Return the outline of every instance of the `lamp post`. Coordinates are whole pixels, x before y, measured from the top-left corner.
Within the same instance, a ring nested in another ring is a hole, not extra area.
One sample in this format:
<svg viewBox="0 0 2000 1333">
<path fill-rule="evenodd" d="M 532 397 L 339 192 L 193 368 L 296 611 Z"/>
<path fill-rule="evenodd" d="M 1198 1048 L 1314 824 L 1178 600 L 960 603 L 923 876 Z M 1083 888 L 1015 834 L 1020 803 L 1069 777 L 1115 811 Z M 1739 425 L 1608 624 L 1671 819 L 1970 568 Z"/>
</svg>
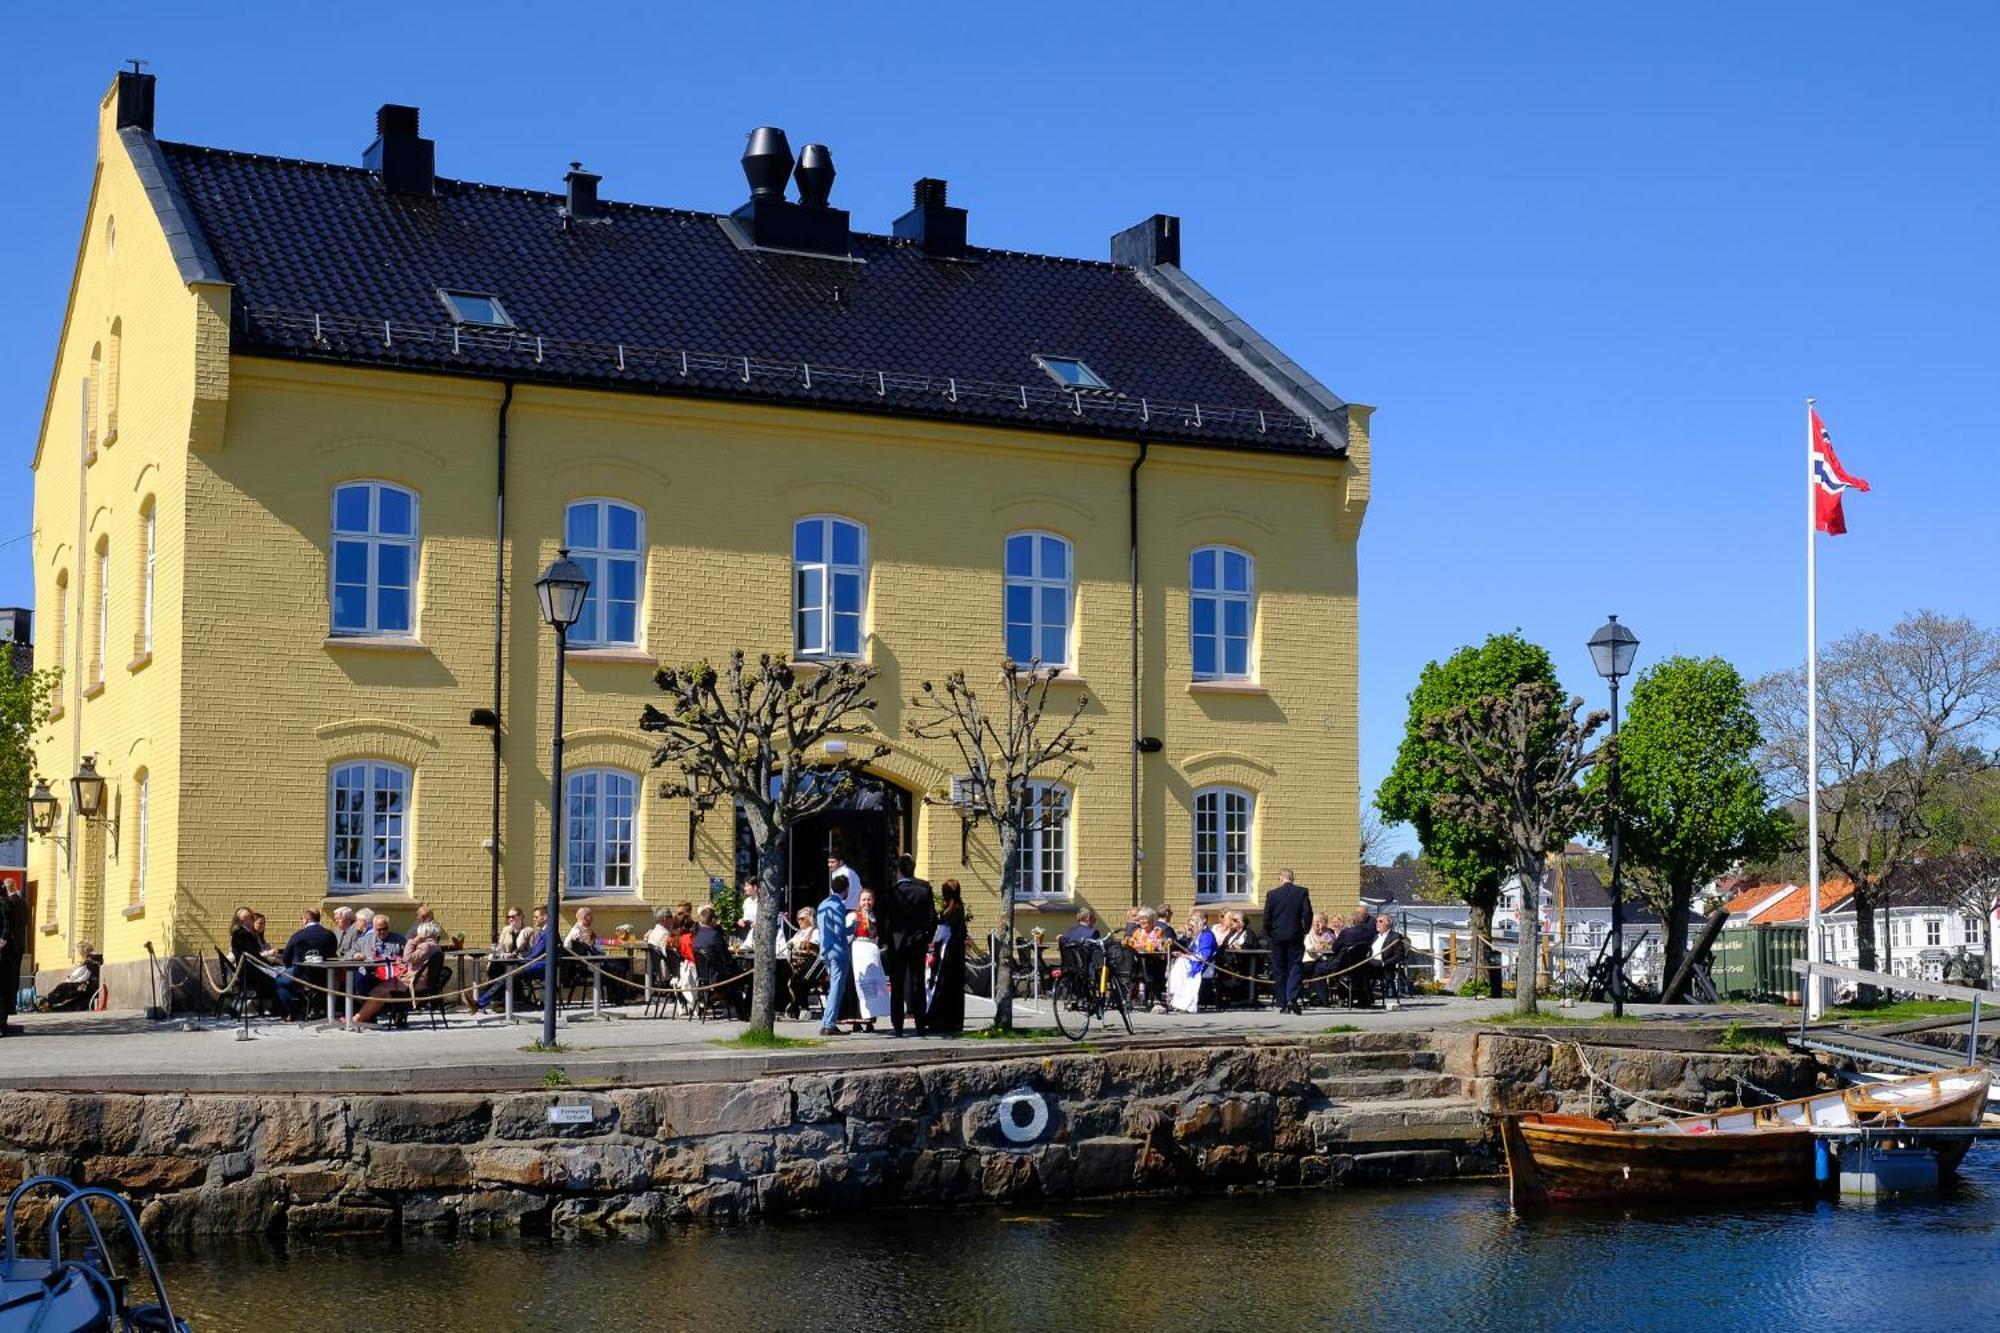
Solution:
<svg viewBox="0 0 2000 1333">
<path fill-rule="evenodd" d="M 559 907 L 559 887 L 563 842 L 563 716 L 567 632 L 581 615 L 591 582 L 580 565 L 570 559 L 568 549 L 563 547 L 535 584 L 544 621 L 557 632 L 554 699 L 550 853 L 546 923 L 542 957 L 544 1003 L 542 1044 L 553 1048 L 555 1041 L 561 943 Z"/>
<path fill-rule="evenodd" d="M 1609 781 L 1609 832 L 1611 924 L 1611 969 L 1609 983 L 1614 1017 L 1623 1017 L 1624 996 L 1622 933 L 1622 883 L 1620 878 L 1619 797 L 1619 760 L 1616 745 L 1619 726 L 1618 695 L 1620 679 L 1631 671 L 1639 641 L 1614 613 L 1587 643 L 1596 669 L 1610 684 L 1613 753 Z"/>
</svg>

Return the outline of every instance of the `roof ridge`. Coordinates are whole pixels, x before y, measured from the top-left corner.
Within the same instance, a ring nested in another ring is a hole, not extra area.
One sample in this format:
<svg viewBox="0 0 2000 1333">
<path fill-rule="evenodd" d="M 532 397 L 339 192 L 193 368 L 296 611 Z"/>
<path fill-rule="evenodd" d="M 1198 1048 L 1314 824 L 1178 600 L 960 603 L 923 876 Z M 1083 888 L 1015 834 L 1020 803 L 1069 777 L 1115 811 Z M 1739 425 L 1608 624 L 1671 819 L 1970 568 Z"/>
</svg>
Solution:
<svg viewBox="0 0 2000 1333">
<path fill-rule="evenodd" d="M 162 150 L 210 155 L 292 168 L 301 168 L 355 176 L 374 176 L 373 170 L 364 166 L 177 141 L 156 140 Z M 967 255 L 986 255 L 1128 272 L 1136 272 L 1128 265 L 1090 257 L 967 244 Z M 439 175 L 434 179 L 463 189 L 520 197 L 544 199 L 558 206 L 565 202 L 564 192 Z M 601 198 L 599 207 L 609 210 L 629 209 L 688 218 L 719 220 L 732 216 L 729 212 L 634 200 Z M 885 232 L 851 229 L 852 236 L 897 245 L 914 245 L 914 241 Z"/>
</svg>

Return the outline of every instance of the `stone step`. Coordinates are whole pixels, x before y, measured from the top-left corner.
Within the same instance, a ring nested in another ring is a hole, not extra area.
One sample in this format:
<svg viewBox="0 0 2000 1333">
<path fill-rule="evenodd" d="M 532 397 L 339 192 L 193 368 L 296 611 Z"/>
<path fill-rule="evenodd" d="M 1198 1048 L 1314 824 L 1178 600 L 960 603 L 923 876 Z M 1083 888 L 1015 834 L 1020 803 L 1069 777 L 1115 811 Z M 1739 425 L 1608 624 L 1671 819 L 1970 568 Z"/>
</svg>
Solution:
<svg viewBox="0 0 2000 1333">
<path fill-rule="evenodd" d="M 1353 1075 L 1313 1080 L 1315 1086 L 1330 1100 L 1336 1103 L 1366 1103 L 1407 1100 L 1463 1099 L 1466 1091 L 1463 1077 L 1431 1072 L 1406 1071 L 1401 1073 Z"/>
<path fill-rule="evenodd" d="M 1428 1049 L 1430 1044 L 1429 1034 L 1423 1031 L 1398 1029 L 1326 1034 L 1311 1038 L 1315 1053 L 1338 1054 L 1362 1052 L 1419 1051 Z"/>
<path fill-rule="evenodd" d="M 1344 1143 L 1472 1143 L 1486 1138 L 1489 1125 L 1472 1101 L 1422 1098 L 1383 1101 L 1336 1107 L 1314 1113 L 1311 1119 L 1317 1143 L 1323 1148 Z"/>
<path fill-rule="evenodd" d="M 1393 1049 L 1328 1053 L 1314 1052 L 1310 1060 L 1310 1073 L 1315 1078 L 1335 1078 L 1353 1074 L 1373 1072 L 1436 1071 L 1443 1067 L 1443 1055 L 1433 1050 L 1405 1050 Z"/>
</svg>

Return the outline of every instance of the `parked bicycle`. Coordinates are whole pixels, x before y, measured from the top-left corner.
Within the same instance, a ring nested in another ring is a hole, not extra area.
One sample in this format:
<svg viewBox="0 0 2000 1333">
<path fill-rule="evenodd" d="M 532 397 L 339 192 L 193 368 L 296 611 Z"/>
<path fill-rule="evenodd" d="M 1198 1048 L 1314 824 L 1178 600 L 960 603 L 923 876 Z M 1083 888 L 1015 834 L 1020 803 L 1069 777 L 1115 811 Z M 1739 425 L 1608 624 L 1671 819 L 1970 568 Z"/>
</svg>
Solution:
<svg viewBox="0 0 2000 1333">
<path fill-rule="evenodd" d="M 1062 971 L 1055 984 L 1051 1007 L 1059 1032 L 1072 1041 L 1082 1041 L 1093 1020 L 1104 1023 L 1109 1012 L 1115 1010 L 1128 1034 L 1133 1031 L 1128 1001 L 1131 979 L 1131 955 L 1122 945 L 1099 940 L 1063 941 L 1061 947 Z"/>
</svg>

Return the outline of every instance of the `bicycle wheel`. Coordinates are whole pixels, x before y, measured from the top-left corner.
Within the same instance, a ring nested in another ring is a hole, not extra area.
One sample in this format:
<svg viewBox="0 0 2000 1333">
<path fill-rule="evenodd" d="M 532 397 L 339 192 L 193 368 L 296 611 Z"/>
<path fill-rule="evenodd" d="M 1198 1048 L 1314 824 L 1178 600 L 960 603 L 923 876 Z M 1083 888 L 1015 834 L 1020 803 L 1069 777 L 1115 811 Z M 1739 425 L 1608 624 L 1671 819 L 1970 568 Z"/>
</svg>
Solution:
<svg viewBox="0 0 2000 1333">
<path fill-rule="evenodd" d="M 1051 999 L 1051 1009 L 1058 1029 L 1066 1039 L 1080 1042 L 1088 1031 L 1092 1006 L 1086 983 L 1066 969 L 1057 992 Z"/>
<path fill-rule="evenodd" d="M 1120 981 L 1114 980 L 1109 988 L 1108 1004 L 1115 1008 L 1123 1023 L 1127 1035 L 1133 1032 L 1129 1003 L 1126 987 Z"/>
</svg>

